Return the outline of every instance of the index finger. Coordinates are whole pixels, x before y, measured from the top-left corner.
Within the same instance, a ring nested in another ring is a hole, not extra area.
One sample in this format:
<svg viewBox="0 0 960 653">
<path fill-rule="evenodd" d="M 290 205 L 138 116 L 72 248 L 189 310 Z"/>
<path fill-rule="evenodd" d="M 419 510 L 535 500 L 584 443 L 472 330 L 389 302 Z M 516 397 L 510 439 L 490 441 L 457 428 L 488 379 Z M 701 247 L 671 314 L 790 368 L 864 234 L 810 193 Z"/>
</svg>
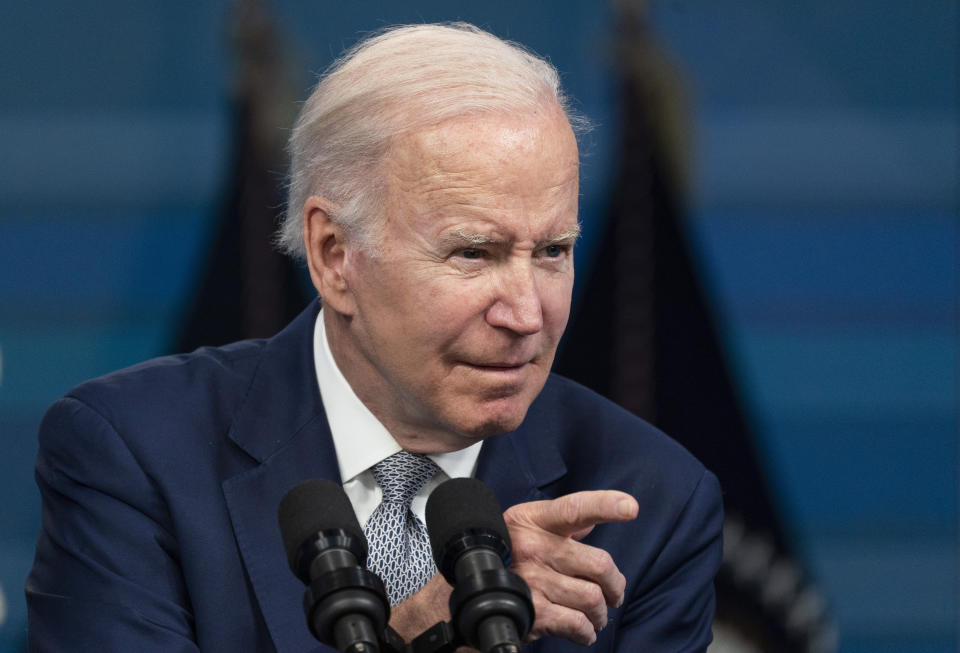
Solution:
<svg viewBox="0 0 960 653">
<path fill-rule="evenodd" d="M 613 490 L 599 490 L 577 492 L 554 499 L 521 504 L 525 507 L 524 517 L 538 527 L 561 536 L 569 537 L 588 529 L 597 524 L 628 521 L 636 518 L 639 507 L 637 501 L 629 494 Z"/>
</svg>

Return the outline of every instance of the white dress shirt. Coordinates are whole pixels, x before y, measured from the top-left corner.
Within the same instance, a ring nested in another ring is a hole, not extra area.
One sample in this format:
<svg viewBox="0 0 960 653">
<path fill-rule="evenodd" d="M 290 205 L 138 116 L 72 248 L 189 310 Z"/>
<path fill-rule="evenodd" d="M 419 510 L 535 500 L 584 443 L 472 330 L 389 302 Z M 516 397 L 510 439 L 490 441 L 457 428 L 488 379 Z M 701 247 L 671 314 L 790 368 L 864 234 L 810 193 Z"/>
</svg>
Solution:
<svg viewBox="0 0 960 653">
<path fill-rule="evenodd" d="M 314 333 L 314 357 L 319 390 L 332 436 L 344 489 L 362 527 L 381 501 L 381 491 L 373 476 L 371 467 L 402 449 L 382 424 L 359 399 L 337 366 L 329 347 L 325 332 L 322 309 L 317 316 Z M 411 511 L 425 522 L 425 509 L 427 497 L 440 483 L 451 478 L 473 477 L 482 442 L 478 442 L 466 448 L 455 452 L 428 455 L 441 469 L 420 491 L 413 499 Z"/>
</svg>

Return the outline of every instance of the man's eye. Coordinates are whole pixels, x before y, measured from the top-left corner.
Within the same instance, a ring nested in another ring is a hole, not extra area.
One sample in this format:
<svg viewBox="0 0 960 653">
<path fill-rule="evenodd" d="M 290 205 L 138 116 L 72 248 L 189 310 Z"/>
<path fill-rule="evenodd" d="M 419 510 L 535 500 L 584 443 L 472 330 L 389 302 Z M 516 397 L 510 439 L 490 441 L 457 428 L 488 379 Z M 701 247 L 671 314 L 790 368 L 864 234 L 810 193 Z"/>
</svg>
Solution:
<svg viewBox="0 0 960 653">
<path fill-rule="evenodd" d="M 563 255 L 566 251 L 566 247 L 562 245 L 553 244 L 545 247 L 543 251 L 546 256 L 550 258 L 555 258 Z"/>
<path fill-rule="evenodd" d="M 474 248 L 468 248 L 461 250 L 461 257 L 468 259 L 481 259 L 484 255 L 484 251 L 480 249 Z"/>
</svg>

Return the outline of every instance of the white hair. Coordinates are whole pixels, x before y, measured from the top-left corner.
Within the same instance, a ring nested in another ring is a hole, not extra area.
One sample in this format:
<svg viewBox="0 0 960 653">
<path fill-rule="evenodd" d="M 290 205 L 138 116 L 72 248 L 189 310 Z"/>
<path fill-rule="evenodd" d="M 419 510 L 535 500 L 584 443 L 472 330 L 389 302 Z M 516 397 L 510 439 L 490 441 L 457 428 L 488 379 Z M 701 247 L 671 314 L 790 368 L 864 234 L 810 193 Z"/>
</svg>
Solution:
<svg viewBox="0 0 960 653">
<path fill-rule="evenodd" d="M 386 189 L 378 168 L 396 136 L 471 113 L 531 112 L 548 104 L 559 104 L 576 132 L 586 130 L 588 122 L 572 112 L 560 86 L 558 73 L 551 64 L 517 44 L 503 40 L 472 25 L 463 22 L 392 27 L 353 46 L 325 72 L 302 108 L 289 141 L 291 161 L 287 208 L 276 239 L 279 248 L 296 258 L 305 259 L 302 217 L 304 202 L 315 194 L 335 204 L 332 217 L 360 247 L 374 246 L 381 222 Z"/>
</svg>

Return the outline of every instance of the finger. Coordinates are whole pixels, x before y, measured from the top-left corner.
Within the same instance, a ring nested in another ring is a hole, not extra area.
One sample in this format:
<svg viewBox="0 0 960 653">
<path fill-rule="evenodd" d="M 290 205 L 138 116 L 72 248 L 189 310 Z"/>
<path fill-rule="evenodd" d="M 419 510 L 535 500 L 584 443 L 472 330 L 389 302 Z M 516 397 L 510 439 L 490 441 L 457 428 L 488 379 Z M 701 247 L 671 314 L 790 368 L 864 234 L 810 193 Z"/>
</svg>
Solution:
<svg viewBox="0 0 960 653">
<path fill-rule="evenodd" d="M 618 608 L 623 602 L 626 580 L 607 551 L 571 540 L 567 540 L 558 556 L 551 560 L 551 567 L 560 574 L 588 581 L 598 587 L 602 592 L 606 605 Z"/>
<path fill-rule="evenodd" d="M 535 529 L 525 529 L 513 536 L 514 562 L 513 568 L 530 583 L 528 564 L 543 567 L 562 575 L 590 582 L 601 590 L 606 605 L 617 607 L 622 604 L 626 582 L 625 578 L 616 565 L 611 555 L 602 549 L 544 531 Z"/>
<path fill-rule="evenodd" d="M 556 499 L 519 504 L 508 509 L 504 515 L 509 526 L 511 519 L 528 522 L 558 535 L 569 536 L 600 523 L 627 521 L 636 517 L 638 510 L 638 505 L 635 499 L 627 493 L 611 490 L 579 492 L 563 496 Z"/>
<path fill-rule="evenodd" d="M 596 641 L 596 630 L 588 618 L 581 612 L 551 602 L 542 593 L 534 592 L 532 596 L 536 615 L 533 627 L 525 640 L 530 641 L 546 636 L 554 636 L 564 638 L 587 647 Z"/>
<path fill-rule="evenodd" d="M 529 564 L 519 566 L 516 570 L 527 582 L 530 586 L 543 595 L 550 603 L 568 608 L 581 613 L 589 620 L 594 631 L 598 632 L 606 626 L 608 615 L 606 599 L 601 587 L 595 583 L 581 579 L 562 575 L 551 569 Z"/>
</svg>

